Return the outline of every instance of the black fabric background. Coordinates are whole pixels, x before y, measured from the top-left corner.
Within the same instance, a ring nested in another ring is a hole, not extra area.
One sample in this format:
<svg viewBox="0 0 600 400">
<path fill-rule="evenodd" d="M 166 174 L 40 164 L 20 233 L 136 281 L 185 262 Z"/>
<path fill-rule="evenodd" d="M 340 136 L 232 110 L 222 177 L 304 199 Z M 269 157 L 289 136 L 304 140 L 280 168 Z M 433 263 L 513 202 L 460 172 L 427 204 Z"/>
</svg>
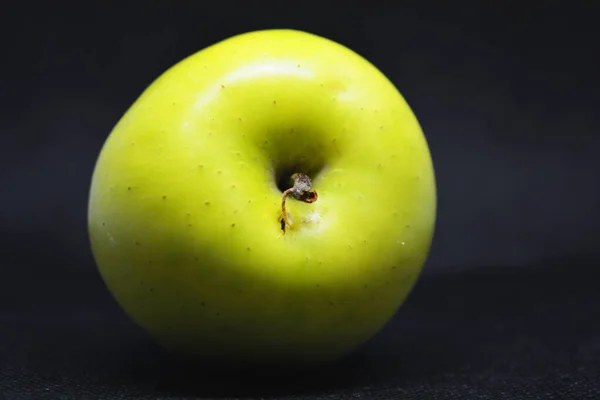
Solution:
<svg viewBox="0 0 600 400">
<path fill-rule="evenodd" d="M 157 399 L 236 398 L 323 399 L 600 399 L 600 329 L 599 252 L 598 106 L 597 20 L 593 9 L 572 3 L 438 2 L 416 6 L 348 5 L 330 10 L 297 4 L 206 4 L 191 1 L 168 5 L 155 2 L 90 2 L 12 3 L 4 12 L 4 31 L 0 164 L 0 399 Z M 438 179 L 439 217 L 432 252 L 416 289 L 391 323 L 360 352 L 332 368 L 287 376 L 214 375 L 172 359 L 127 319 L 105 289 L 91 258 L 86 231 L 87 190 L 97 153 L 113 125 L 146 86 L 163 71 L 187 55 L 224 38 L 250 30 L 280 27 L 306 30 L 339 41 L 371 60 L 395 83 L 418 115 L 430 145 Z"/>
</svg>

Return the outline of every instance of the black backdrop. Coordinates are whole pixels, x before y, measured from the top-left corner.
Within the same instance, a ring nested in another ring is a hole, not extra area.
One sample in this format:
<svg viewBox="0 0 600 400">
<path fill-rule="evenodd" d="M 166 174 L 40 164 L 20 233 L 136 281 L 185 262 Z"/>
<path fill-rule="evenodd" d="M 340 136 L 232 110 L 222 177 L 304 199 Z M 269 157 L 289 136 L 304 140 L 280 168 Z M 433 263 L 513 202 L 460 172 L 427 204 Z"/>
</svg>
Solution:
<svg viewBox="0 0 600 400">
<path fill-rule="evenodd" d="M 600 386 L 600 295 L 597 290 L 599 201 L 598 156 L 598 32 L 593 11 L 568 3 L 512 4 L 504 2 L 421 3 L 419 7 L 357 6 L 347 4 L 329 10 L 296 3 L 210 4 L 189 1 L 174 3 L 49 2 L 12 4 L 5 12 L 4 32 L 0 168 L 0 399 L 51 398 L 201 398 L 245 396 L 288 398 L 465 398 L 595 398 Z M 95 270 L 86 234 L 86 205 L 91 173 L 100 147 L 123 112 L 155 77 L 184 57 L 224 38 L 250 30 L 281 27 L 305 30 L 338 41 L 368 58 L 396 84 L 418 116 L 429 142 L 436 169 L 439 194 L 439 216 L 433 248 L 422 278 L 408 301 L 388 327 L 362 353 L 330 370 L 294 378 L 207 377 L 170 358 L 133 325 L 113 302 Z"/>
</svg>

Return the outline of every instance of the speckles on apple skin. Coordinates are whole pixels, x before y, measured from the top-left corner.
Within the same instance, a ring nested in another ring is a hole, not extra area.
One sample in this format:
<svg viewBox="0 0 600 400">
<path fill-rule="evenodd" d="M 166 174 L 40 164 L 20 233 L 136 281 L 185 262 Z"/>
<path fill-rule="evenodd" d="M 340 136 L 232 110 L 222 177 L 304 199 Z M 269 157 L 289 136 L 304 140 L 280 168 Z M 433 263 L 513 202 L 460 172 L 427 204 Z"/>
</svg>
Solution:
<svg viewBox="0 0 600 400">
<path fill-rule="evenodd" d="M 206 201 L 203 203 L 207 206 L 210 206 L 211 202 L 207 200 L 208 201 Z"/>
<path fill-rule="evenodd" d="M 165 196 L 164 194 L 162 197 L 163 200 L 166 200 L 167 198 L 166 194 Z"/>
</svg>

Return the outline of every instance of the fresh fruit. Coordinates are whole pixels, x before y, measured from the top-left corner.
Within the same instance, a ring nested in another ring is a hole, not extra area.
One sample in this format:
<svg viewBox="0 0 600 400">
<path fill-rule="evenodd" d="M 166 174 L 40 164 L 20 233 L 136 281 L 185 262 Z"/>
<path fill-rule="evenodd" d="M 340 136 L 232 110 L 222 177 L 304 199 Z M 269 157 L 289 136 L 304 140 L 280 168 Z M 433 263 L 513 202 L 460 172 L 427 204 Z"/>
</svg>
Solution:
<svg viewBox="0 0 600 400">
<path fill-rule="evenodd" d="M 245 365 L 316 365 L 339 359 L 370 339 L 388 322 L 406 298 L 418 278 L 430 248 L 436 217 L 436 188 L 430 150 L 416 117 L 394 85 L 368 61 L 340 44 L 312 34 L 291 30 L 264 30 L 235 36 L 202 50 L 170 68 L 144 91 L 113 129 L 101 151 L 92 178 L 89 205 L 89 230 L 94 257 L 105 283 L 124 311 L 162 345 L 176 353 L 210 363 Z"/>
</svg>

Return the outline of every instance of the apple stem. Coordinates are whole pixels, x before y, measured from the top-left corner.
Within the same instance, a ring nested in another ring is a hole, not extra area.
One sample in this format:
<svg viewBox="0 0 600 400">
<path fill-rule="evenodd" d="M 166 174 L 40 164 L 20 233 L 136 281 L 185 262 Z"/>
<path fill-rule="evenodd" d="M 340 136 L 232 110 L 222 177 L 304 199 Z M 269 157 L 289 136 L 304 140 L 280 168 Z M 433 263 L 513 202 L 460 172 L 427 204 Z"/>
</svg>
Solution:
<svg viewBox="0 0 600 400">
<path fill-rule="evenodd" d="M 288 216 L 286 209 L 286 200 L 289 194 L 297 200 L 303 201 L 307 203 L 312 203 L 316 201 L 318 197 L 317 192 L 312 187 L 311 179 L 307 175 L 300 173 L 294 173 L 291 177 L 293 181 L 293 186 L 283 192 L 282 205 L 282 229 L 285 235 L 286 227 L 290 226 Z"/>
</svg>

